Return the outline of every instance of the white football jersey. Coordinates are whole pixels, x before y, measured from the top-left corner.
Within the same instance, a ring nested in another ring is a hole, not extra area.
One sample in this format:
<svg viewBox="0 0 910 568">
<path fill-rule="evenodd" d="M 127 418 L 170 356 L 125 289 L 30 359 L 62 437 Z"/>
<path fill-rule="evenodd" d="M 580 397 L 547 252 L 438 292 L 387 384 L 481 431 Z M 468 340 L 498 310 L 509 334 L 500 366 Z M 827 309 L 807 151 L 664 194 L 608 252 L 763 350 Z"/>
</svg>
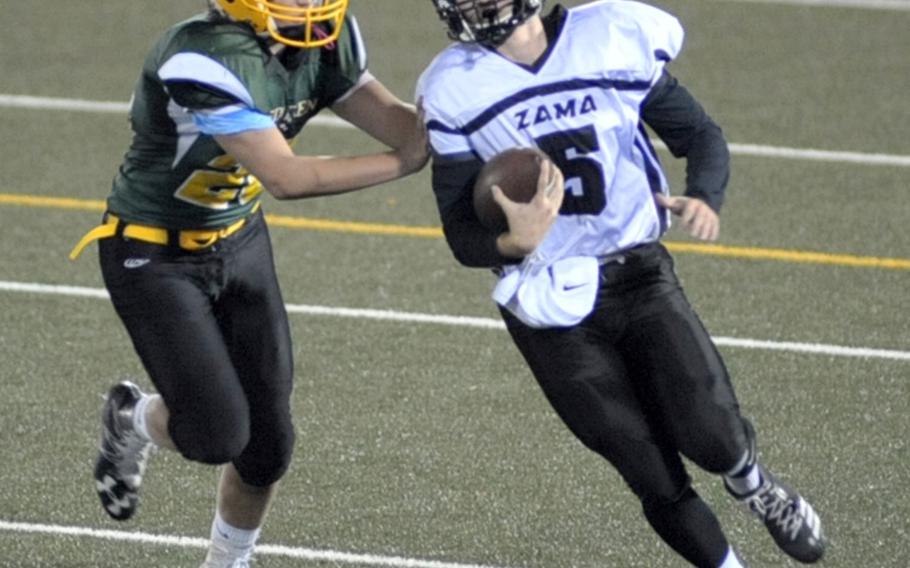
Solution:
<svg viewBox="0 0 910 568">
<path fill-rule="evenodd" d="M 423 100 L 433 152 L 441 159 L 470 155 L 486 160 L 508 148 L 537 146 L 546 152 L 561 169 L 566 179 L 566 194 L 560 215 L 537 252 L 539 258 L 548 262 L 571 256 L 599 256 L 658 239 L 668 226 L 669 216 L 655 205 L 654 192 L 668 192 L 667 182 L 640 118 L 640 107 L 667 62 L 679 55 L 685 33 L 676 18 L 654 7 L 631 1 L 605 0 L 572 8 L 548 56 L 533 69 L 514 63 L 490 49 L 474 44 L 454 44 L 439 54 L 421 76 L 417 86 L 417 98 Z"/>
</svg>

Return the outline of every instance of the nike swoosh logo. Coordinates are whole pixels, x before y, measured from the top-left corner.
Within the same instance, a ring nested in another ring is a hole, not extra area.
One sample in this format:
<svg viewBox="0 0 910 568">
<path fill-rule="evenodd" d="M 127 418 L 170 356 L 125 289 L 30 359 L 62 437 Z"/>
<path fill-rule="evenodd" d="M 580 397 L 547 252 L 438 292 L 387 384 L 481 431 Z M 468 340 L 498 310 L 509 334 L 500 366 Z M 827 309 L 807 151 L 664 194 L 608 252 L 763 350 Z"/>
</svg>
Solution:
<svg viewBox="0 0 910 568">
<path fill-rule="evenodd" d="M 128 269 L 134 269 L 139 268 L 149 263 L 151 259 L 145 258 L 129 258 L 124 261 L 123 266 Z"/>
<path fill-rule="evenodd" d="M 575 290 L 583 287 L 587 285 L 588 284 L 582 283 L 584 284 L 568 285 L 564 285 L 563 287 L 563 291 L 567 291 L 566 292 Z"/>
</svg>

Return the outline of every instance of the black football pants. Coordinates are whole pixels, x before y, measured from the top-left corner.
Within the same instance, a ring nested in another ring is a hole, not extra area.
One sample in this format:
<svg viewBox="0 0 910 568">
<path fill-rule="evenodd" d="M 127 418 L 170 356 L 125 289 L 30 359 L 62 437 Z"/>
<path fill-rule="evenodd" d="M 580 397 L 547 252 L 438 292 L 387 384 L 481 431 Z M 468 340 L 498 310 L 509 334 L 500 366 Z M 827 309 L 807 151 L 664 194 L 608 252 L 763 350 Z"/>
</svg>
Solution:
<svg viewBox="0 0 910 568">
<path fill-rule="evenodd" d="M 601 267 L 601 286 L 593 313 L 578 325 L 570 328 L 535 329 L 525 325 L 505 310 L 501 310 L 511 336 L 525 358 L 544 393 L 556 412 L 581 442 L 610 461 L 642 502 L 646 517 L 664 540 L 696 566 L 718 566 L 726 550 L 726 541 L 713 514 L 693 491 L 680 454 L 707 471 L 723 474 L 734 468 L 748 449 L 748 439 L 726 368 L 710 337 L 684 295 L 673 269 L 673 259 L 662 245 L 655 243 L 633 249 L 620 259 Z"/>
<path fill-rule="evenodd" d="M 244 481 L 254 486 L 266 486 L 281 478 L 290 461 L 294 440 L 290 411 L 293 366 L 289 324 L 275 273 L 269 234 L 261 212 L 254 214 L 241 230 L 202 252 L 187 252 L 174 245 L 161 246 L 115 236 L 99 241 L 102 274 L 114 305 L 151 380 L 162 397 L 170 413 L 168 431 L 181 454 L 188 459 L 210 464 L 233 463 Z"/>
</svg>

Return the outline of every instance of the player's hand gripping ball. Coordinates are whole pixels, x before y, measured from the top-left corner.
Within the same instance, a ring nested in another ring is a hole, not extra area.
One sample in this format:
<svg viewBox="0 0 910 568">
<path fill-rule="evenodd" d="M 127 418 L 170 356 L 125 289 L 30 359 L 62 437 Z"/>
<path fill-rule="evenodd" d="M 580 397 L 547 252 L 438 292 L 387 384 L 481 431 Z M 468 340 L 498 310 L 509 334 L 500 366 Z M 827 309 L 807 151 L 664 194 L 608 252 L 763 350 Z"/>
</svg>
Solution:
<svg viewBox="0 0 910 568">
<path fill-rule="evenodd" d="M 495 232 L 503 232 L 509 229 L 507 220 L 500 206 L 494 201 L 491 191 L 493 185 L 499 186 L 507 197 L 513 201 L 526 203 L 532 200 L 536 192 L 542 161 L 547 159 L 547 155 L 537 148 L 520 148 L 516 147 L 499 153 L 485 163 L 478 176 L 473 189 L 473 205 L 478 218 L 485 227 Z"/>
</svg>

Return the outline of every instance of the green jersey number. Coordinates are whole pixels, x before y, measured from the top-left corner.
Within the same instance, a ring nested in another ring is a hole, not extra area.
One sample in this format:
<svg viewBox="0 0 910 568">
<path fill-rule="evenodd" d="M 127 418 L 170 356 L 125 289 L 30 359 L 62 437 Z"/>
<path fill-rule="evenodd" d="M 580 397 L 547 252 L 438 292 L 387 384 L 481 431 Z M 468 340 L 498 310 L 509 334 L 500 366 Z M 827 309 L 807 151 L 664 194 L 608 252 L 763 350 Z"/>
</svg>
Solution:
<svg viewBox="0 0 910 568">
<path fill-rule="evenodd" d="M 210 209 L 224 210 L 234 206 L 246 204 L 257 196 L 263 191 L 263 187 L 257 178 L 250 174 L 248 170 L 240 166 L 234 158 L 228 155 L 223 155 L 211 160 L 206 168 L 197 170 L 191 174 L 175 193 L 175 197 L 185 202 Z"/>
</svg>

